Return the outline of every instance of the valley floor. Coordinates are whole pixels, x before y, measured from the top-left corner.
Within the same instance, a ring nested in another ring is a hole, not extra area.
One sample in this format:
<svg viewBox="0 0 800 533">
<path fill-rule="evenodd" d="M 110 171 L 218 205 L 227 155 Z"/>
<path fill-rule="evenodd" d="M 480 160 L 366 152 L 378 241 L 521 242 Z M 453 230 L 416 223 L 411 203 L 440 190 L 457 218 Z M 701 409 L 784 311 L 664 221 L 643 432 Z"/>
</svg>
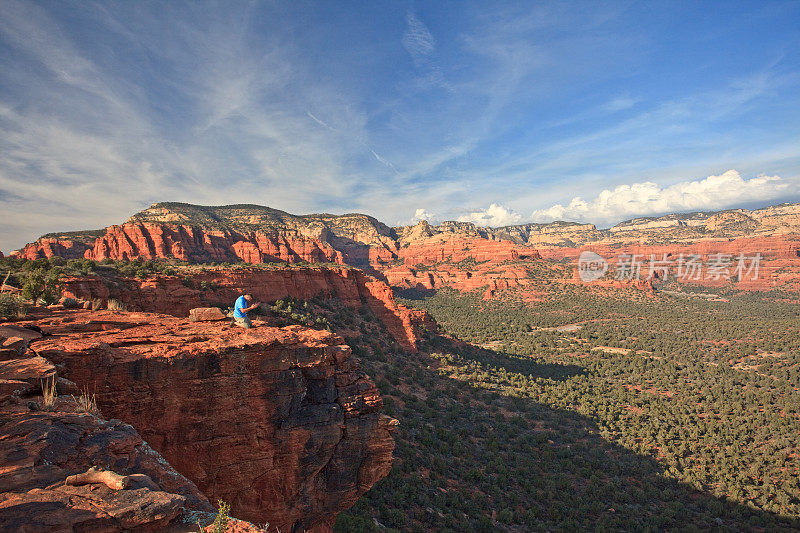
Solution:
<svg viewBox="0 0 800 533">
<path fill-rule="evenodd" d="M 717 301 L 670 295 L 647 296 L 637 290 L 600 292 L 582 287 L 559 287 L 537 302 L 524 302 L 509 296 L 487 301 L 474 294 L 443 290 L 403 303 L 427 309 L 447 334 L 429 339 L 425 352 L 411 356 L 388 352 L 357 337 L 349 339 L 384 396 L 387 412 L 401 421 L 392 473 L 337 519 L 338 531 L 425 531 L 652 530 L 800 530 L 800 337 L 800 310 L 791 296 L 777 293 L 732 293 Z"/>
</svg>

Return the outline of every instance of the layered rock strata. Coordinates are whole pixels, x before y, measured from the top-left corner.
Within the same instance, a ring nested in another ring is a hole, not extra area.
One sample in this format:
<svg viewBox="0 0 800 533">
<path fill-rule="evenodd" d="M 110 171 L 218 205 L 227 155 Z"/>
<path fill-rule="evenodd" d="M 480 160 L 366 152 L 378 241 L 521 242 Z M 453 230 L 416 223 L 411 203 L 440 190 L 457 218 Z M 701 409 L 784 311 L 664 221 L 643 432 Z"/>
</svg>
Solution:
<svg viewBox="0 0 800 533">
<path fill-rule="evenodd" d="M 196 485 L 173 469 L 140 435 L 132 426 L 119 420 L 109 420 L 97 412 L 83 408 L 76 399 L 80 394 L 78 385 L 63 378 L 56 379 L 56 366 L 31 348 L 44 340 L 40 332 L 15 325 L 2 325 L 0 329 L 0 338 L 18 338 L 26 341 L 10 358 L 8 353 L 0 363 L 0 530 L 20 532 L 56 531 L 186 531 L 199 519 L 208 520 L 214 509 Z M 65 483 L 67 478 L 87 471 L 91 467 L 100 467 L 130 477 L 123 490 L 113 490 L 106 485 L 95 483 L 71 485 Z M 53 383 L 56 395 L 48 402 L 41 393 L 48 383 Z"/>
<path fill-rule="evenodd" d="M 350 506 L 391 468 L 395 420 L 381 414 L 382 398 L 342 339 L 332 333 L 293 326 L 278 328 L 262 324 L 248 331 L 223 322 L 193 322 L 162 314 L 77 310 L 50 310 L 35 321 L 45 335 L 32 340 L 27 366 L 16 360 L 0 363 L 0 379 L 17 367 L 17 389 L 0 402 L 0 452 L 5 467 L 0 472 L 0 524 L 19 524 L 26 512 L 41 515 L 41 529 L 48 529 L 53 521 L 64 520 L 78 529 L 117 531 L 128 529 L 168 530 L 189 511 L 212 511 L 207 499 L 230 502 L 233 515 L 259 524 L 270 523 L 269 531 L 329 531 L 337 514 Z M 84 472 L 89 466 L 100 466 L 121 474 L 146 473 L 161 491 L 141 487 L 115 492 L 104 486 L 63 486 L 66 476 Z M 54 409 L 30 411 L 25 399 L 34 381 L 54 375 L 57 369 L 61 393 Z M 89 413 L 74 413 L 74 400 L 66 400 L 65 391 L 77 396 L 80 389 L 93 394 L 101 411 L 110 421 Z"/>
</svg>

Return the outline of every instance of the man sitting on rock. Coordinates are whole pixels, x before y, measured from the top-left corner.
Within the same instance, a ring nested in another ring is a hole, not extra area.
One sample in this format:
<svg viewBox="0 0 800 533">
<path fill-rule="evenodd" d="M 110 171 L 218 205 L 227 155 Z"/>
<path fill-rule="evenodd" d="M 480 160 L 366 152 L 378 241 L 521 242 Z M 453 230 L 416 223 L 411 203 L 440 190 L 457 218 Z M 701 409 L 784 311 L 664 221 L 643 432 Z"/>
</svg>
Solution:
<svg viewBox="0 0 800 533">
<path fill-rule="evenodd" d="M 252 324 L 247 315 L 248 312 L 253 310 L 259 306 L 260 302 L 254 302 L 253 296 L 249 294 L 241 295 L 235 302 L 234 307 L 234 318 L 236 325 L 245 328 L 251 328 Z"/>
</svg>

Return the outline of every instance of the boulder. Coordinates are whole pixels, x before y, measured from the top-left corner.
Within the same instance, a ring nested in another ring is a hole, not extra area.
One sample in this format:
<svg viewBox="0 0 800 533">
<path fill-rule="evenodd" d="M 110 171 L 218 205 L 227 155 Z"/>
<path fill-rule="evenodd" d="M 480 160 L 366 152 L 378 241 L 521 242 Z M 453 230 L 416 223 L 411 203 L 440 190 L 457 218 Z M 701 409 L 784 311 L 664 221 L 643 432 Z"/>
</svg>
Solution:
<svg viewBox="0 0 800 533">
<path fill-rule="evenodd" d="M 195 485 L 172 469 L 141 437 L 133 427 L 118 420 L 108 420 L 80 412 L 73 398 L 59 399 L 58 409 L 50 411 L 34 410 L 17 402 L 8 402 L 0 408 L 0 503 L 0 531 L 188 531 L 192 529 L 174 527 L 177 520 L 188 523 L 195 515 L 213 512 L 213 508 Z M 102 483 L 93 483 L 77 486 L 64 483 L 71 476 L 79 475 L 97 464 L 114 466 L 114 470 L 129 480 L 147 479 L 148 483 L 129 483 L 121 490 L 115 490 Z M 0 380 L 0 393 L 7 389 L 25 387 L 25 382 L 11 383 Z"/>
<path fill-rule="evenodd" d="M 15 352 L 19 355 L 24 355 L 27 350 L 28 346 L 28 341 L 20 337 L 14 336 L 5 339 L 2 343 L 2 350 L 11 350 Z"/>
<path fill-rule="evenodd" d="M 190 321 L 194 322 L 203 321 L 213 321 L 224 320 L 226 317 L 224 313 L 217 307 L 205 307 L 203 308 L 192 308 L 189 312 Z"/>
</svg>

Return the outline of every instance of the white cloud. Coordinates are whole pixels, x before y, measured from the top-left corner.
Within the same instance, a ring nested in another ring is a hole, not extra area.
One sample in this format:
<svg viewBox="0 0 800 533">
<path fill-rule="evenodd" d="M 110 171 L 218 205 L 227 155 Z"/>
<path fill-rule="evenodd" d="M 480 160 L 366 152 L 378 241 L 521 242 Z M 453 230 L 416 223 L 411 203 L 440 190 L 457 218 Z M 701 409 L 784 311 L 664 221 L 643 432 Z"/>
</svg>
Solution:
<svg viewBox="0 0 800 533">
<path fill-rule="evenodd" d="M 521 215 L 498 204 L 493 203 L 486 209 L 474 212 L 458 217 L 458 222 L 471 222 L 479 226 L 489 226 L 493 227 L 504 226 L 523 223 L 524 219 Z"/>
<path fill-rule="evenodd" d="M 436 43 L 434 37 L 423 22 L 416 17 L 411 10 L 406 16 L 407 28 L 402 40 L 404 46 L 411 56 L 415 59 L 432 54 L 435 50 Z"/>
<path fill-rule="evenodd" d="M 650 181 L 618 186 L 612 190 L 603 190 L 594 199 L 586 200 L 576 196 L 566 206 L 559 204 L 533 212 L 531 219 L 538 222 L 546 222 L 556 220 L 573 220 L 600 223 L 615 223 L 627 218 L 680 211 L 713 210 L 755 202 L 776 200 L 798 190 L 797 183 L 774 176 L 761 176 L 745 179 L 735 170 L 730 170 L 720 175 L 713 175 L 701 180 L 681 182 L 664 188 Z"/>
<path fill-rule="evenodd" d="M 411 223 L 414 224 L 418 223 L 423 220 L 431 222 L 437 219 L 437 216 L 423 208 L 417 208 L 414 215 L 411 219 Z"/>
</svg>

